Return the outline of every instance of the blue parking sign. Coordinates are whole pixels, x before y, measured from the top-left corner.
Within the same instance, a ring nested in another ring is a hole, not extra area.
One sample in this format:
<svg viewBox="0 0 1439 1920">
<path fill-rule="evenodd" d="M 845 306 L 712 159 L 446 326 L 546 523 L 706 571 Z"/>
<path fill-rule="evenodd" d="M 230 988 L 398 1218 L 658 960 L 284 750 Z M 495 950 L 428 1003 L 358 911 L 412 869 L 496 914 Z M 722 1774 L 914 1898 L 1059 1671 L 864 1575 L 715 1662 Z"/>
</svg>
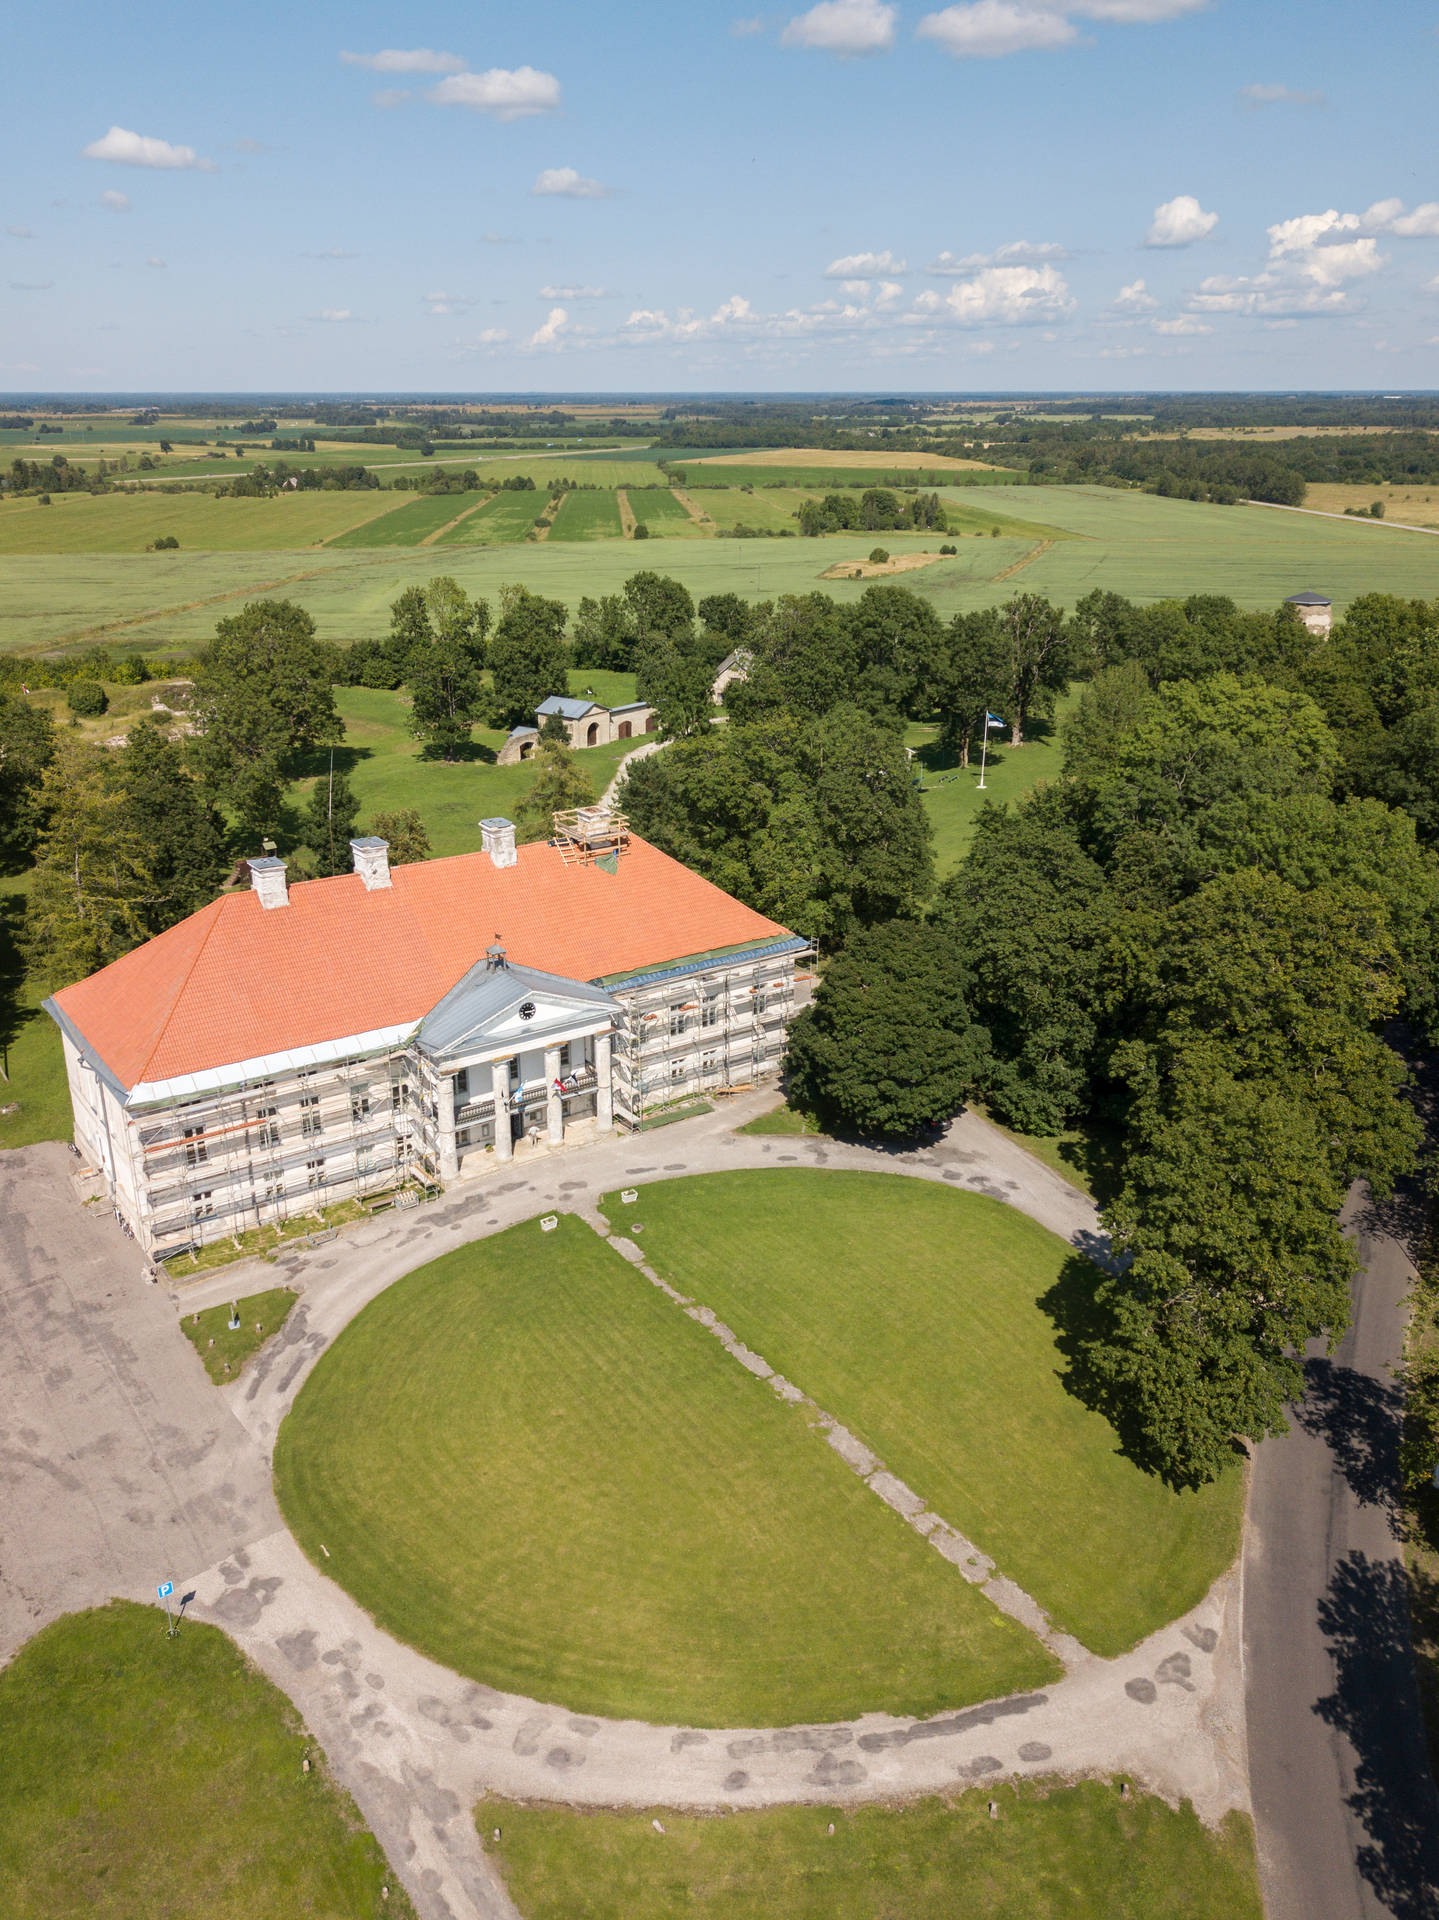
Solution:
<svg viewBox="0 0 1439 1920">
<path fill-rule="evenodd" d="M 157 1591 L 158 1597 L 165 1599 L 171 1596 L 173 1592 L 173 1583 L 167 1582 L 158 1586 Z"/>
</svg>

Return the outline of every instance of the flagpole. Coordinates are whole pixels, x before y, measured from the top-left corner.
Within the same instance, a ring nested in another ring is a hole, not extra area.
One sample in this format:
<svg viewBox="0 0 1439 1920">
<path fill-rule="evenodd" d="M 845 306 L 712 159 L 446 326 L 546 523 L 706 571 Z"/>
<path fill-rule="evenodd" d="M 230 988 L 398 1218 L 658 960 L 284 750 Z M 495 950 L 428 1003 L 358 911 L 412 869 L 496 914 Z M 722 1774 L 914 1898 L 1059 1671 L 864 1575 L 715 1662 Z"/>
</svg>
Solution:
<svg viewBox="0 0 1439 1920">
<path fill-rule="evenodd" d="M 982 732 L 981 772 L 977 790 L 985 790 L 985 772 L 987 759 L 988 717 L 988 712 L 986 711 Z"/>
</svg>

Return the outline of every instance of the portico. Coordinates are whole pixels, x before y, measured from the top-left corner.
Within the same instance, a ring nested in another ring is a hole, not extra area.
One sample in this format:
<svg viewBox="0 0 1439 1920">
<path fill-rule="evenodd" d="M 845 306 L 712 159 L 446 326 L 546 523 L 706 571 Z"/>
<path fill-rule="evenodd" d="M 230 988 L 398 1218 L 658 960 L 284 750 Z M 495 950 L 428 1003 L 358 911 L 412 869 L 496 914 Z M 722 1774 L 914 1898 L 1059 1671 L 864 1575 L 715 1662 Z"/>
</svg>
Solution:
<svg viewBox="0 0 1439 1920">
<path fill-rule="evenodd" d="M 514 1156 L 516 1140 L 541 1138 L 552 1148 L 563 1144 L 568 1126 L 591 1117 L 600 1131 L 612 1127 L 611 1032 L 621 1005 L 594 985 L 510 964 L 498 945 L 453 988 L 422 1023 L 418 1037 L 420 1056 L 432 1074 L 439 1177 L 445 1183 Z"/>
</svg>

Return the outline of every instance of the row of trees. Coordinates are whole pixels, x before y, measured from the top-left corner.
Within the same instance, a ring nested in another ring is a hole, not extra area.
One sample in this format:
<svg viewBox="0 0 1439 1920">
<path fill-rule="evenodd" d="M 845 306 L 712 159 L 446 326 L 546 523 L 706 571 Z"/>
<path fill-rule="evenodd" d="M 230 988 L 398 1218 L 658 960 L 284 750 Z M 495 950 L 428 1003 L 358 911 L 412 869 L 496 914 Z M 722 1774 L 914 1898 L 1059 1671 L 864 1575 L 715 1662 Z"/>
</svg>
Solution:
<svg viewBox="0 0 1439 1920">
<path fill-rule="evenodd" d="M 899 530 L 949 530 L 944 507 L 937 493 L 899 494 L 889 489 L 868 487 L 855 499 L 852 493 L 830 492 L 821 499 L 805 499 L 797 510 L 801 533 L 808 537 L 848 530 L 878 531 Z"/>
</svg>

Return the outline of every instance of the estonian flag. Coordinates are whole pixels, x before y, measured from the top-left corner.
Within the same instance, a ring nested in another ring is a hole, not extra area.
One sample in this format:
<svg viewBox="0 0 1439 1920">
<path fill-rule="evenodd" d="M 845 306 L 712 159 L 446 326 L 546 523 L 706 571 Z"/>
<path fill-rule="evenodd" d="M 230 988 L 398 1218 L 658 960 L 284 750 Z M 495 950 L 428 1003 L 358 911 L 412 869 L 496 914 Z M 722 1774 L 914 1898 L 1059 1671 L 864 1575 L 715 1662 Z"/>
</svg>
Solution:
<svg viewBox="0 0 1439 1920">
<path fill-rule="evenodd" d="M 991 730 L 995 728 L 1002 728 L 1005 724 L 1002 718 L 990 712 L 986 711 L 985 721 L 986 723 L 986 730 Z"/>
</svg>

